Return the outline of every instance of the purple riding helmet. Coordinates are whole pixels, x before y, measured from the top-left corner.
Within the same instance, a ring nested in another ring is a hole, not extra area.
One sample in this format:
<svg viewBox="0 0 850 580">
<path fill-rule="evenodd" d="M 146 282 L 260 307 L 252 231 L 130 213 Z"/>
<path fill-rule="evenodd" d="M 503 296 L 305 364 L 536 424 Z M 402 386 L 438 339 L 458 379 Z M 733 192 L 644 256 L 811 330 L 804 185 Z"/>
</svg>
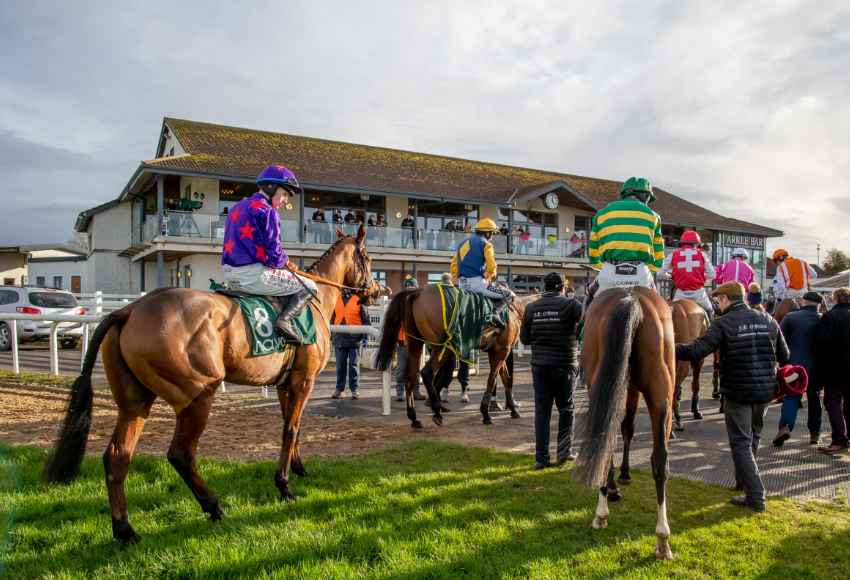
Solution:
<svg viewBox="0 0 850 580">
<path fill-rule="evenodd" d="M 304 193 L 294 173 L 287 168 L 281 165 L 268 165 L 259 175 L 256 181 L 257 185 L 271 183 L 280 185 L 294 193 Z"/>
</svg>

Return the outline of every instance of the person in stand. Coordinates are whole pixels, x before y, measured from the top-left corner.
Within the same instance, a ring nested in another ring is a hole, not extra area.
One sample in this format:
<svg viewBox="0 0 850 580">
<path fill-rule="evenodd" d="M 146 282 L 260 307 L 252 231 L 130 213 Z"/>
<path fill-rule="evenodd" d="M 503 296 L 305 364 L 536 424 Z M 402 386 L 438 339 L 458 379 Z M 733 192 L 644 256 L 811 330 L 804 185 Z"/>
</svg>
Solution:
<svg viewBox="0 0 850 580">
<path fill-rule="evenodd" d="M 258 191 L 234 205 L 229 212 L 225 228 L 221 261 L 224 278 L 230 288 L 252 294 L 275 296 L 292 296 L 280 313 L 275 323 L 275 330 L 289 341 L 298 343 L 302 338 L 291 322 L 307 305 L 317 291 L 316 283 L 295 273 L 296 268 L 289 260 L 281 244 L 279 207 L 288 203 L 290 195 L 304 193 L 293 172 L 281 165 L 269 165 L 257 178 Z"/>
<path fill-rule="evenodd" d="M 399 402 L 404 401 L 406 380 L 407 367 L 409 358 L 406 343 L 406 336 L 402 327 L 397 338 L 396 355 L 396 367 L 394 375 L 397 396 L 395 400 Z M 414 400 L 426 400 L 427 397 L 420 391 L 423 384 L 421 377 L 417 372 L 417 383 L 414 392 Z M 415 288 L 419 287 L 415 277 L 409 274 L 405 276 L 402 285 L 403 289 Z"/>
<path fill-rule="evenodd" d="M 415 220 L 411 214 L 409 214 L 401 221 L 402 235 L 402 247 L 406 248 L 410 247 L 413 237 L 413 232 L 415 228 Z"/>
<path fill-rule="evenodd" d="M 355 334 L 333 333 L 333 342 L 335 353 L 337 374 L 335 391 L 331 397 L 336 400 L 343 396 L 347 384 L 350 390 L 352 399 L 359 399 L 360 360 L 361 348 L 365 346 L 367 341 L 367 334 Z M 359 297 L 348 289 L 343 288 L 331 318 L 331 325 L 352 326 L 370 326 L 368 314 Z"/>
<path fill-rule="evenodd" d="M 649 207 L 656 198 L 648 178 L 631 177 L 621 185 L 620 199 L 608 204 L 593 216 L 588 247 L 588 256 L 591 267 L 600 271 L 595 280 L 587 289 L 585 312 L 596 293 L 615 287 L 628 287 L 639 286 L 655 289 L 654 276 L 662 267 L 665 256 L 660 216 Z"/>
<path fill-rule="evenodd" d="M 469 377 L 469 362 L 461 359 L 458 363 L 457 378 L 461 388 L 461 395 L 460 399 L 462 403 L 468 403 L 469 401 L 468 391 Z M 441 283 L 446 285 L 453 286 L 453 281 L 450 273 L 443 273 L 441 277 Z M 448 402 L 448 390 L 451 383 L 450 383 L 441 391 L 441 400 L 444 402 Z"/>
<path fill-rule="evenodd" d="M 746 506 L 757 512 L 765 511 L 765 491 L 755 459 L 757 453 L 766 410 L 778 387 L 777 376 L 777 363 L 785 365 L 789 359 L 789 350 L 781 331 L 775 320 L 765 313 L 750 309 L 743 301 L 745 289 L 737 282 L 729 282 L 718 287 L 711 293 L 717 300 L 722 314 L 711 323 L 705 335 L 688 344 L 676 344 L 676 359 L 691 361 L 701 360 L 718 349 L 721 354 L 720 392 L 725 402 L 724 416 L 734 464 L 737 487 L 745 492 L 744 496 L 732 497 L 731 504 L 738 506 Z"/>
<path fill-rule="evenodd" d="M 512 291 L 500 287 L 495 284 L 497 273 L 497 266 L 493 244 L 490 240 L 493 234 L 498 232 L 499 228 L 491 218 L 484 218 L 476 224 L 474 234 L 461 243 L 451 261 L 451 278 L 459 281 L 458 286 L 463 290 L 479 294 L 498 301 L 489 323 L 503 329 L 506 325 L 502 319 L 502 314 L 508 307 L 515 296 Z"/>
<path fill-rule="evenodd" d="M 663 262 L 659 277 L 672 277 L 675 289 L 674 300 L 690 299 L 694 301 L 704 309 L 709 319 L 713 318 L 713 306 L 705 289 L 705 285 L 715 278 L 715 270 L 706 254 L 700 249 L 701 241 L 699 234 L 693 230 L 686 230 L 681 236 L 678 249 L 668 255 Z"/>
<path fill-rule="evenodd" d="M 313 232 L 313 239 L 315 243 L 328 243 L 329 241 L 328 230 L 324 211 L 320 208 L 317 208 L 313 213 L 311 217 L 311 222 L 310 226 Z"/>
<path fill-rule="evenodd" d="M 544 292 L 541 298 L 526 307 L 520 333 L 520 341 L 531 348 L 531 365 L 535 404 L 535 460 L 534 469 L 538 470 L 550 466 L 549 448 L 551 411 L 554 403 L 558 411 L 557 450 L 556 455 L 558 464 L 573 460 L 572 447 L 572 433 L 574 417 L 574 390 L 578 372 L 578 350 L 577 327 L 580 320 L 582 307 L 579 301 L 563 296 L 564 280 L 560 274 L 552 272 L 544 277 Z"/>
<path fill-rule="evenodd" d="M 772 256 L 772 261 L 776 264 L 777 268 L 773 282 L 774 294 L 777 308 L 782 300 L 799 298 L 810 289 L 810 282 L 817 278 L 817 273 L 806 261 L 791 257 L 786 249 L 776 249 Z"/>
<path fill-rule="evenodd" d="M 809 379 L 806 393 L 808 404 L 808 417 L 807 424 L 810 436 L 810 445 L 818 445 L 821 428 L 822 412 L 820 397 L 820 385 L 815 366 L 815 346 L 816 332 L 821 316 L 817 310 L 824 299 L 815 292 L 808 292 L 801 298 L 801 309 L 788 313 L 782 320 L 780 326 L 791 352 L 790 364 L 799 365 L 805 368 Z M 801 405 L 802 395 L 786 395 L 783 400 L 777 434 L 773 440 L 773 446 L 780 447 L 789 439 L 794 428 L 798 411 Z"/>
<path fill-rule="evenodd" d="M 344 223 L 353 225 L 357 222 L 357 218 L 353 212 L 349 209 L 345 215 L 344 219 Z"/>
<path fill-rule="evenodd" d="M 744 288 L 748 288 L 753 281 L 755 276 L 754 271 L 747 261 L 749 257 L 747 250 L 740 248 L 735 248 L 732 252 L 730 260 L 718 266 L 715 281 L 718 285 L 728 282 L 735 281 L 739 282 Z"/>
<path fill-rule="evenodd" d="M 832 455 L 848 450 L 848 429 L 850 429 L 850 287 L 836 289 L 832 294 L 833 308 L 822 316 L 816 332 L 816 347 L 817 359 L 816 364 L 820 379 L 824 385 L 824 404 L 832 426 L 831 445 L 818 448 L 819 452 Z"/>
</svg>

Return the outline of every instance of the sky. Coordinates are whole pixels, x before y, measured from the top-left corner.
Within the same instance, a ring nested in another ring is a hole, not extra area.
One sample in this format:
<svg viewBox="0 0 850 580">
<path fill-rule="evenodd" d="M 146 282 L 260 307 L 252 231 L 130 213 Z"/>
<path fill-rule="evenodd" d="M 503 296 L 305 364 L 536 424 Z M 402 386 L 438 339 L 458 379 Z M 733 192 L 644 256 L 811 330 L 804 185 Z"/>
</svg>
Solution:
<svg viewBox="0 0 850 580">
<path fill-rule="evenodd" d="M 722 214 L 782 229 L 787 236 L 768 243 L 814 262 L 818 247 L 850 249 L 850 70 L 850 3 L 841 0 L 749 2 L 619 1 L 396 1 L 178 2 L 55 2 L 11 0 L 0 3 L 0 171 L 4 204 L 0 225 L 0 244 L 49 243 L 69 240 L 77 212 L 115 198 L 141 160 L 153 157 L 163 116 L 168 116 L 482 160 L 619 180 L 644 174 L 657 185 Z"/>
</svg>

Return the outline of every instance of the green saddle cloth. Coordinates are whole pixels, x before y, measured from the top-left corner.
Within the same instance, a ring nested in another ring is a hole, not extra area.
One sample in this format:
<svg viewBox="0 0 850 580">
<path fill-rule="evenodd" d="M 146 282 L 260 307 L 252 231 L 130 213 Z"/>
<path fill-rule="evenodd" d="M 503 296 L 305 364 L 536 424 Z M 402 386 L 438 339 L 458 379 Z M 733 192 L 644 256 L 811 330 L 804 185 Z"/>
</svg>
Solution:
<svg viewBox="0 0 850 580">
<path fill-rule="evenodd" d="M 283 352 L 287 344 L 302 345 L 315 344 L 317 334 L 312 309 L 308 307 L 304 308 L 294 319 L 294 325 L 300 334 L 301 340 L 297 342 L 289 342 L 275 332 L 274 326 L 277 316 L 277 311 L 271 302 L 265 297 L 253 295 L 238 296 L 225 292 L 221 292 L 238 303 L 248 326 L 251 330 L 251 357 Z M 225 290 L 224 286 L 211 281 L 211 289 L 215 291 Z"/>
<path fill-rule="evenodd" d="M 479 346 L 483 328 L 489 321 L 495 309 L 495 304 L 493 300 L 480 294 L 469 292 L 448 284 L 437 284 L 440 293 L 442 309 L 443 325 L 447 335 L 447 342 L 445 346 L 457 354 L 463 360 L 469 360 L 470 352 Z M 503 320 L 507 322 L 509 314 L 507 308 L 502 314 Z"/>
</svg>

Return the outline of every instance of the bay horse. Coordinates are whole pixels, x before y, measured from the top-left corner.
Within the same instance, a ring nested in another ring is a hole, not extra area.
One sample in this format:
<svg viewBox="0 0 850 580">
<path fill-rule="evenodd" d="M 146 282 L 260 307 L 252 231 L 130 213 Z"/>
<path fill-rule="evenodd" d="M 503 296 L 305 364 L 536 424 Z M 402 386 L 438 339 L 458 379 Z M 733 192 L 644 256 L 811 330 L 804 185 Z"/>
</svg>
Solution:
<svg viewBox="0 0 850 580">
<path fill-rule="evenodd" d="M 413 393 L 416 385 L 424 344 L 440 345 L 445 338 L 441 299 L 437 285 L 431 285 L 421 288 L 410 288 L 402 290 L 393 297 L 385 313 L 383 331 L 376 359 L 376 369 L 385 370 L 390 367 L 400 328 L 405 332 L 408 358 L 405 394 L 407 415 L 414 429 L 422 428 L 421 422 L 417 419 Z M 505 391 L 505 401 L 513 419 L 520 417 L 513 395 L 513 377 L 510 371 L 509 358 L 513 347 L 518 337 L 525 306 L 538 299 L 537 294 L 514 299 L 508 310 L 509 316 L 505 329 L 489 329 L 482 335 L 480 347 L 488 353 L 489 369 L 486 389 L 480 405 L 483 423 L 492 424 L 490 413 L 490 402 L 496 391 L 496 377 L 501 378 Z M 450 349 L 435 345 L 422 374 L 432 412 L 432 419 L 437 426 L 443 423 L 442 413 L 449 410 L 441 404 L 439 392 L 451 382 L 456 356 Z"/>
<path fill-rule="evenodd" d="M 775 306 L 772 315 L 777 323 L 781 323 L 782 319 L 790 312 L 795 311 L 799 309 L 798 300 L 785 298 Z"/>
<path fill-rule="evenodd" d="M 689 343 L 705 334 L 708 328 L 708 319 L 703 308 L 693 300 L 685 299 L 672 301 L 671 307 L 674 330 L 675 343 Z M 694 420 L 698 420 L 703 418 L 699 410 L 700 375 L 704 360 L 694 362 L 677 361 L 676 366 L 675 384 L 673 405 L 674 429 L 678 431 L 685 430 L 681 423 L 680 406 L 680 400 L 682 396 L 682 384 L 690 372 L 692 376 L 691 383 L 692 398 L 691 407 Z"/>
<path fill-rule="evenodd" d="M 624 435 L 624 459 L 627 463 L 628 448 L 634 433 L 634 419 L 641 394 L 649 411 L 653 440 L 651 462 L 657 497 L 656 557 L 660 559 L 673 558 L 669 542 L 670 531 L 666 507 L 666 482 L 668 475 L 668 441 L 670 436 L 676 365 L 674 332 L 671 309 L 660 295 L 649 288 L 609 288 L 598 295 L 587 310 L 582 353 L 582 366 L 589 383 L 589 410 L 585 419 L 583 440 L 574 473 L 578 480 L 599 490 L 597 506 L 592 525 L 594 529 L 606 528 L 609 517 L 608 500 L 617 501 L 621 496 L 614 480 L 613 458 L 618 426 L 622 427 Z"/>
<path fill-rule="evenodd" d="M 275 480 L 282 501 L 295 499 L 289 487 L 290 472 L 305 475 L 297 444 L 301 417 L 317 378 L 328 362 L 330 350 L 329 320 L 343 286 L 363 290 L 372 285 L 371 262 L 364 244 L 365 230 L 362 225 L 355 236 L 346 236 L 337 229 L 338 239 L 306 272 L 318 282 L 317 301 L 311 302 L 317 332 L 316 344 L 298 346 L 294 351 L 251 357 L 250 330 L 237 303 L 226 296 L 205 291 L 175 288 L 159 289 L 106 316 L 95 330 L 81 373 L 73 385 L 63 426 L 57 443 L 45 469 L 46 480 L 57 483 L 70 482 L 78 473 L 85 451 L 92 415 L 92 370 L 99 350 L 118 413 L 115 430 L 103 456 L 114 538 L 123 543 L 135 543 L 140 539 L 129 523 L 124 486 L 129 464 L 152 405 L 159 396 L 176 410 L 176 429 L 166 456 L 213 522 L 224 517 L 218 497 L 207 487 L 196 466 L 197 443 L 206 426 L 217 388 L 223 381 L 247 385 L 276 385 L 283 419 L 282 442 Z M 286 379 L 280 383 L 288 356 L 294 357 Z"/>
</svg>

